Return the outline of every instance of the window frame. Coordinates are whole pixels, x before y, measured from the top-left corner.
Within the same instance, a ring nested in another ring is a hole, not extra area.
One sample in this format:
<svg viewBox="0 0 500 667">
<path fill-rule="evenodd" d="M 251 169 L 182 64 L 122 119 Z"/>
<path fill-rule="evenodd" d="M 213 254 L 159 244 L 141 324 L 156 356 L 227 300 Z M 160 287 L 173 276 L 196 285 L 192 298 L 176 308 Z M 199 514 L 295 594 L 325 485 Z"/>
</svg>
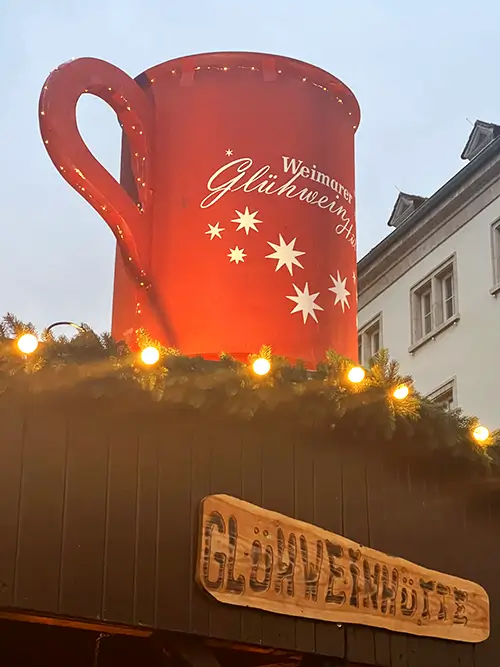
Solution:
<svg viewBox="0 0 500 667">
<path fill-rule="evenodd" d="M 434 403 L 438 404 L 440 403 L 439 398 L 444 397 L 447 393 L 451 392 L 452 396 L 452 404 L 450 408 L 447 408 L 451 411 L 457 409 L 458 405 L 457 394 L 457 380 L 456 375 L 440 385 L 426 396 L 427 399 Z"/>
<path fill-rule="evenodd" d="M 460 319 L 458 297 L 458 279 L 456 254 L 454 253 L 418 282 L 411 287 L 410 292 L 411 338 L 409 351 L 412 352 L 450 326 L 454 324 Z M 430 311 L 424 309 L 425 302 L 424 298 L 430 293 Z M 448 295 L 446 286 L 448 278 L 451 278 L 451 295 Z M 452 315 L 446 314 L 450 300 L 452 304 Z M 427 323 L 429 317 L 429 326 Z"/>
<path fill-rule="evenodd" d="M 500 292 L 500 218 L 498 218 L 491 224 L 490 231 L 490 245 L 491 251 L 492 273 L 492 278 L 493 284 L 490 293 L 494 295 Z"/>
<path fill-rule="evenodd" d="M 363 326 L 358 328 L 358 356 L 360 365 L 367 366 L 370 359 L 374 356 L 375 352 L 367 355 L 367 351 L 368 347 L 367 338 L 368 337 L 370 341 L 370 352 L 371 350 L 371 342 L 372 336 L 376 333 L 378 333 L 379 339 L 378 346 L 379 344 L 378 351 L 383 348 L 383 337 L 382 312 L 379 313 L 366 322 Z"/>
</svg>

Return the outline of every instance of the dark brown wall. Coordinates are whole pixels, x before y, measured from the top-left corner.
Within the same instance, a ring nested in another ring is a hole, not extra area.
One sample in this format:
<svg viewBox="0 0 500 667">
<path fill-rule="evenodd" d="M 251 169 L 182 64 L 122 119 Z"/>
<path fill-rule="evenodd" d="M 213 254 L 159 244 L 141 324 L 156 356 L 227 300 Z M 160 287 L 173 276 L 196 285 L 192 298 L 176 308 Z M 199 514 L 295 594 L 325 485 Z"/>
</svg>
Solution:
<svg viewBox="0 0 500 667">
<path fill-rule="evenodd" d="M 479 508 L 464 500 L 464 494 L 440 494 L 436 476 L 446 478 L 446 470 L 419 471 L 412 463 L 394 463 L 383 443 L 368 455 L 350 443 L 336 448 L 315 431 L 301 432 L 291 420 L 276 416 L 246 422 L 169 410 L 161 406 L 133 410 L 130 405 L 97 400 L 67 401 L 36 397 L 28 404 L 0 396 L 0 607 L 172 630 L 346 658 L 355 663 L 393 667 L 484 667 L 498 663 L 500 652 L 500 582 L 497 573 L 499 519 L 491 498 Z M 478 581 L 490 592 L 492 607 L 492 639 L 478 646 L 415 638 L 359 627 L 339 626 L 226 607 L 204 596 L 193 580 L 200 500 L 211 493 L 227 493 L 342 534 L 367 545 L 435 569 Z"/>
</svg>

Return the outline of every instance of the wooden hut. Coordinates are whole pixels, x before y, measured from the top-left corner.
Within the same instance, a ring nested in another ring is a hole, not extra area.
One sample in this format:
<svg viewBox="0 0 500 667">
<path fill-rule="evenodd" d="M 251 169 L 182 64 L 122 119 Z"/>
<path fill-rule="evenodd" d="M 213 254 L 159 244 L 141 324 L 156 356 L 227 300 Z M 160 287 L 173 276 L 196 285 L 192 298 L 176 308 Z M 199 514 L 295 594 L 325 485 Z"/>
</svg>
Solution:
<svg viewBox="0 0 500 667">
<path fill-rule="evenodd" d="M 347 390 L 331 368 L 319 378 L 291 377 L 288 397 L 278 396 L 290 367 L 267 380 L 243 379 L 246 370 L 227 361 L 230 378 L 207 380 L 207 369 L 177 357 L 169 373 L 132 370 L 126 378 L 105 360 L 81 363 L 81 342 L 60 343 L 72 349 L 79 362 L 68 365 L 68 352 L 47 355 L 58 363 L 26 375 L 23 359 L 5 360 L 0 385 L 0 531 L 0 657 L 2 664 L 32 666 L 141 664 L 201 667 L 281 665 L 416 667 L 491 667 L 500 656 L 500 580 L 496 571 L 499 521 L 494 442 L 487 457 L 463 442 L 468 424 L 414 396 L 400 415 L 379 380 L 364 390 Z M 383 434 L 392 414 L 392 434 Z M 408 416 L 418 403 L 419 419 Z M 446 446 L 456 438 L 455 456 Z"/>
</svg>

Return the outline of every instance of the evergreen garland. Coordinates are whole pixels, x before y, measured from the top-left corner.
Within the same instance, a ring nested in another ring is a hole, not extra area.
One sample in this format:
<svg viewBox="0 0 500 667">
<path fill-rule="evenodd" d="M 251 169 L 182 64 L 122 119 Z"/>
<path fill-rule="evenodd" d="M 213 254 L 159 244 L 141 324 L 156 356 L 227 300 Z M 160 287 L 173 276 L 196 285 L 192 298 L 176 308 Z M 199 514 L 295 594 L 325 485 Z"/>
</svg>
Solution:
<svg viewBox="0 0 500 667">
<path fill-rule="evenodd" d="M 31 323 L 24 323 L 9 313 L 0 323 L 0 400 L 14 391 L 31 392 L 84 392 L 95 397 L 110 396 L 136 391 L 149 396 L 155 401 L 250 418 L 260 411 L 278 411 L 301 424 L 327 426 L 332 430 L 332 436 L 378 444 L 383 440 L 396 448 L 410 447 L 420 454 L 435 450 L 491 466 L 500 466 L 500 431 L 493 432 L 485 443 L 477 443 L 472 434 L 478 420 L 463 414 L 460 410 L 448 411 L 420 395 L 413 386 L 412 377 L 400 375 L 399 365 L 383 349 L 371 360 L 363 382 L 354 385 L 347 376 L 353 362 L 330 350 L 314 372 L 308 371 L 302 363 L 291 364 L 285 358 L 273 355 L 270 346 L 264 346 L 244 364 L 224 353 L 216 361 L 182 355 L 176 350 L 163 347 L 142 330 L 136 332 L 139 350 L 152 345 L 160 350 L 160 361 L 150 368 L 141 363 L 139 354 L 107 334 L 99 335 L 84 326 L 74 337 L 56 336 L 46 331 L 39 334 Z M 42 342 L 32 355 L 22 356 L 15 340 L 24 333 L 33 333 Z M 271 363 L 271 371 L 261 378 L 253 372 L 252 363 L 257 357 L 266 357 Z M 397 400 L 392 394 L 398 385 L 407 385 L 411 391 L 405 399 Z"/>
</svg>

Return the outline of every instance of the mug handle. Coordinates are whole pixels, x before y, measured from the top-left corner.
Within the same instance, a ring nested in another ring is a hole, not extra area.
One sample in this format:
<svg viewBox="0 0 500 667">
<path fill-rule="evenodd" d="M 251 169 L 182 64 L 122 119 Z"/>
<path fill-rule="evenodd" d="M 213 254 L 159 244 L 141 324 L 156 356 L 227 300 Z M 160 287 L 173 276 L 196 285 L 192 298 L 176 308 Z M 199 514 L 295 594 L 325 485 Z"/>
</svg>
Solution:
<svg viewBox="0 0 500 667">
<path fill-rule="evenodd" d="M 147 239 L 151 205 L 151 149 L 153 126 L 153 107 L 142 88 L 130 77 L 120 69 L 102 60 L 90 58 L 81 58 L 61 65 L 49 75 L 42 90 L 39 103 L 40 128 L 45 147 L 52 161 L 65 180 L 90 203 L 106 222 L 115 236 L 126 267 L 140 287 L 150 288 L 150 283 L 146 270 L 145 257 L 140 255 L 137 240 L 144 254 L 148 246 Z M 133 199 L 106 169 L 96 159 L 83 141 L 77 126 L 76 109 L 79 98 L 84 93 L 94 94 L 109 104 L 116 113 L 127 140 L 130 151 L 131 166 L 137 193 L 137 202 Z"/>
</svg>

